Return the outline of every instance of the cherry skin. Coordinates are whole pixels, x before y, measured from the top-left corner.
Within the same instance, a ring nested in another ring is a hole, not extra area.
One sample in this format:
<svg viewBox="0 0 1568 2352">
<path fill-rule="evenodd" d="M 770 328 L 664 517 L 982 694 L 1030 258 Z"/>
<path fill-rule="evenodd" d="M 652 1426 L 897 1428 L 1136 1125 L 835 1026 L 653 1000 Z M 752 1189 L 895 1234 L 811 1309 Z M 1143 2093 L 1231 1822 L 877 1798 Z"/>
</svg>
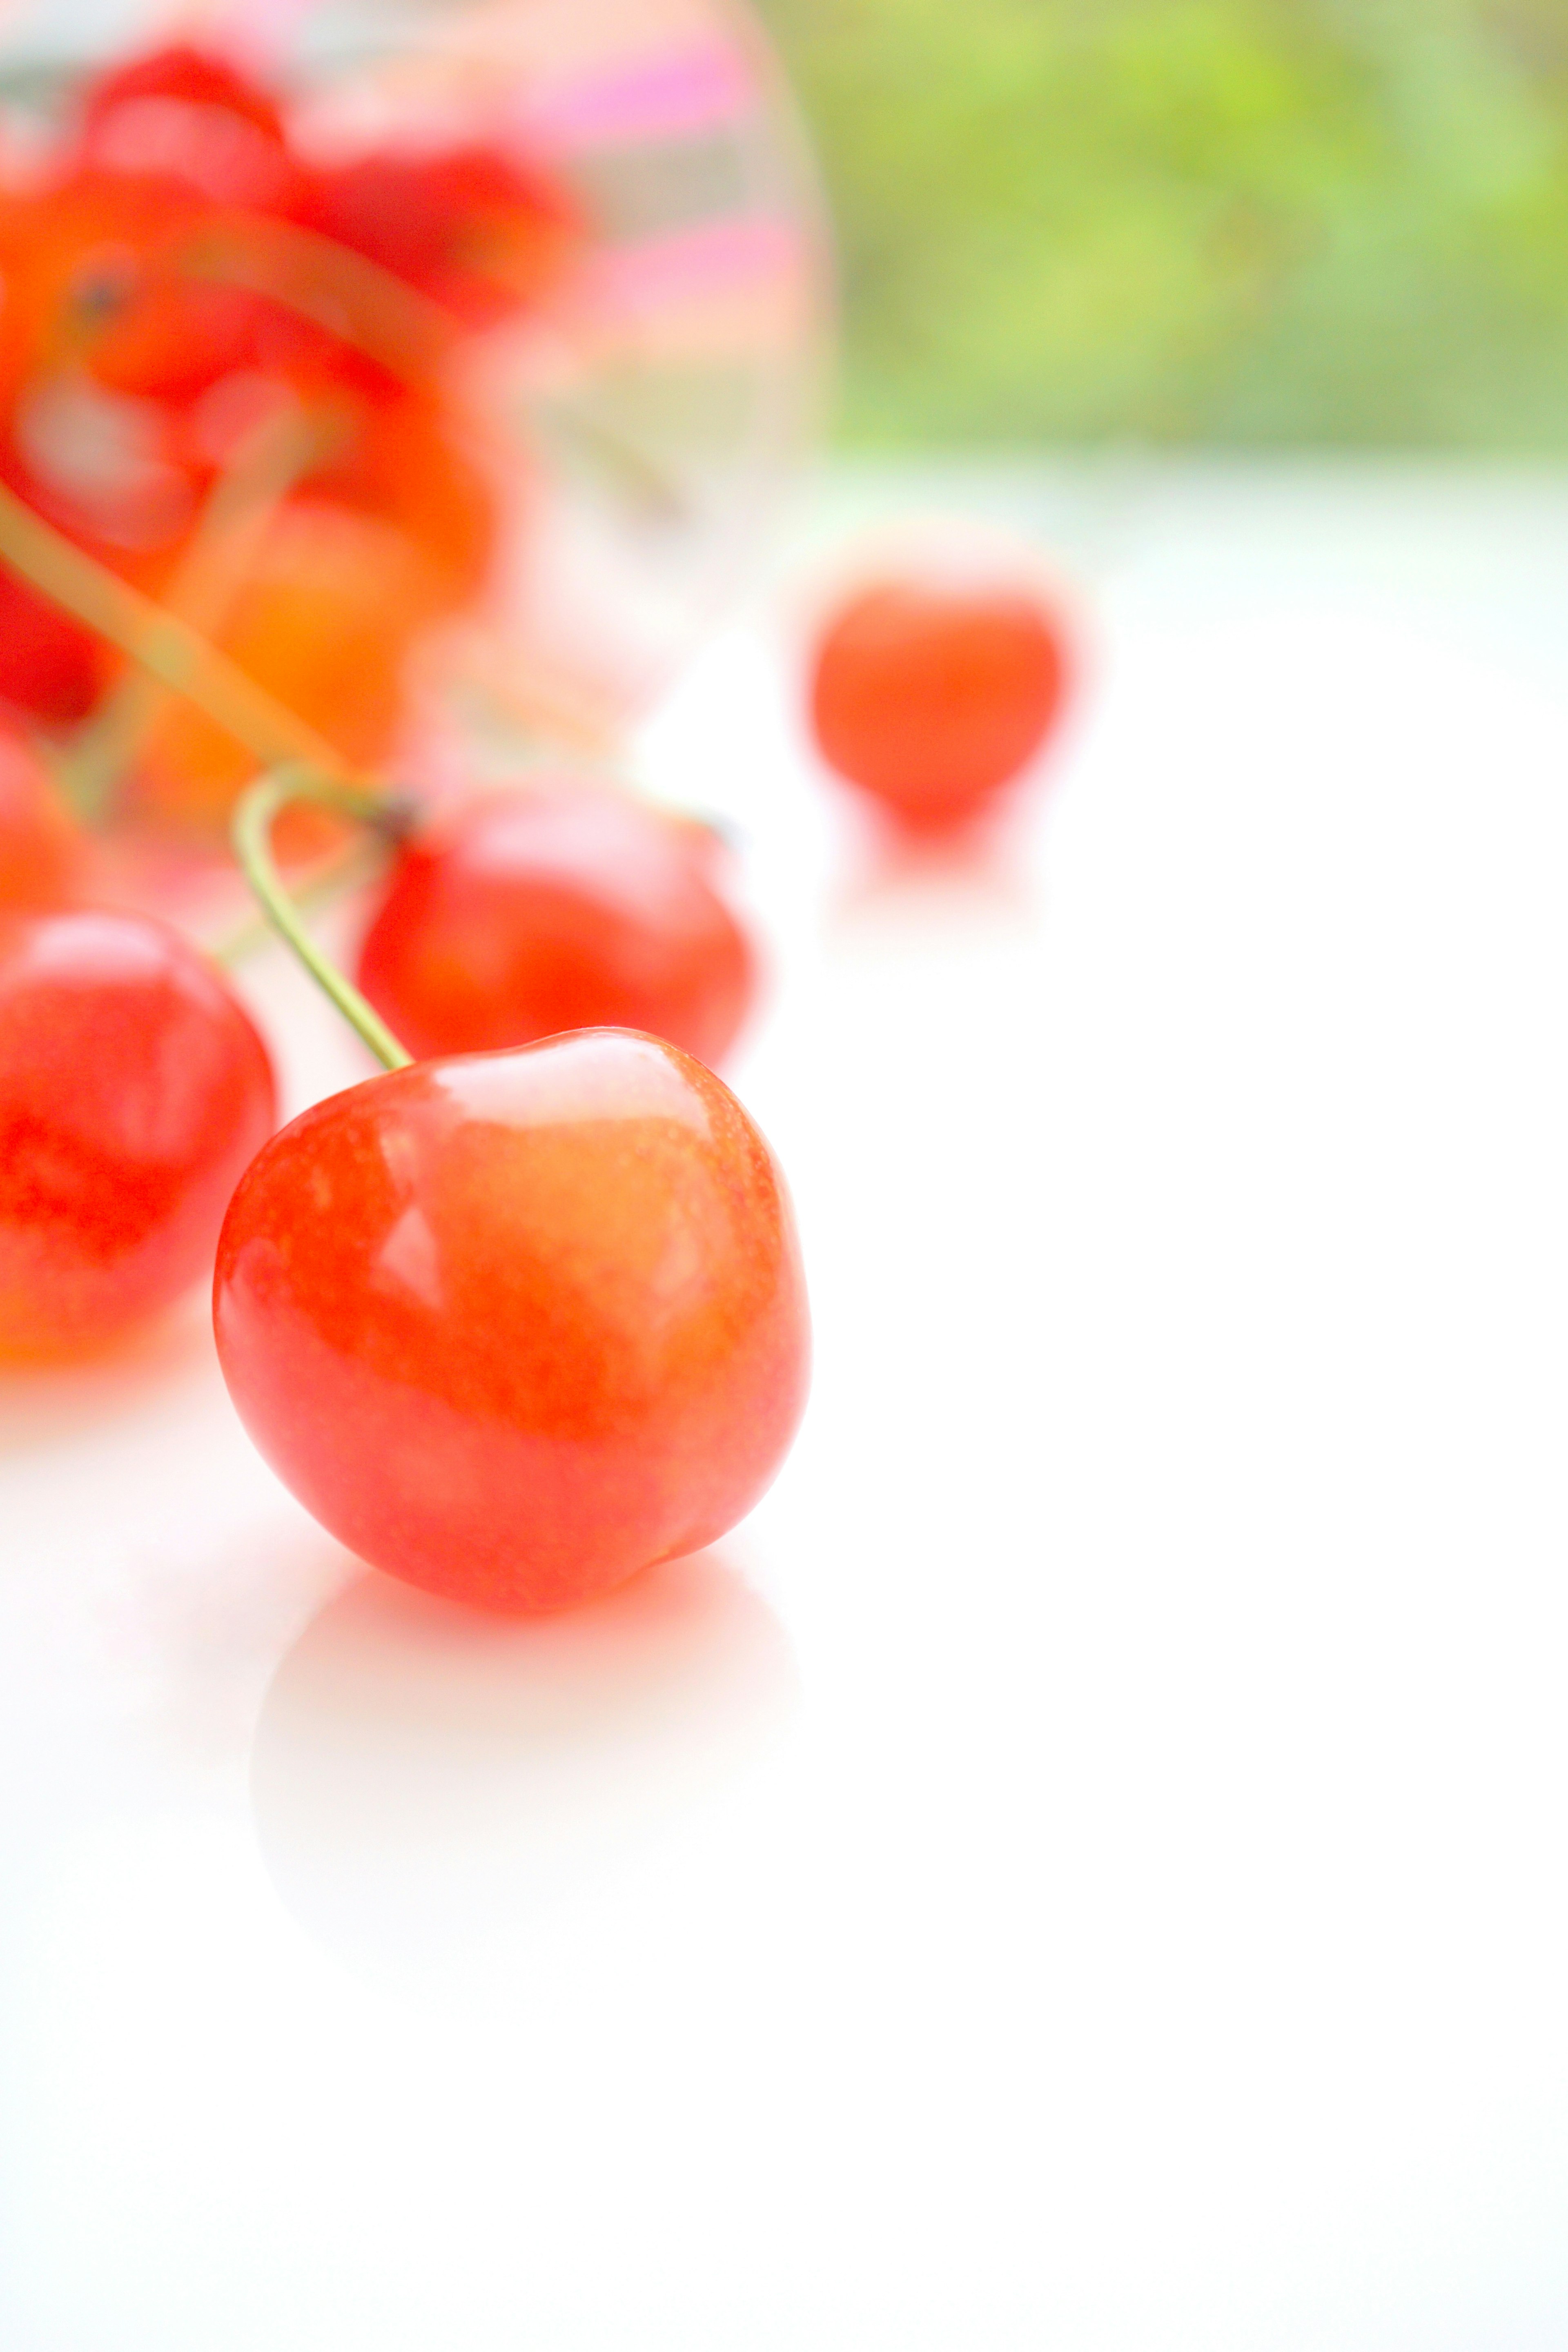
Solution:
<svg viewBox="0 0 1568 2352">
<path fill-rule="evenodd" d="M 249 162 L 244 133 L 270 155 L 283 156 L 287 143 L 279 110 L 269 96 L 223 58 L 181 44 L 141 54 L 111 67 L 88 83 L 81 98 L 81 136 L 87 152 L 107 148 L 110 162 L 121 168 L 156 170 L 190 178 L 201 191 L 226 202 L 257 204 L 272 200 L 273 192 L 255 184 L 265 169 L 258 163 L 247 180 L 241 157 Z M 219 163 L 227 163 L 227 177 L 217 177 Z"/>
<path fill-rule="evenodd" d="M 0 569 L 0 705 L 57 725 L 78 723 L 90 712 L 112 675 L 112 660 L 100 641 L 10 570 Z M 0 478 L 7 470 L 0 457 Z"/>
<path fill-rule="evenodd" d="M 241 1419 L 279 1476 L 324 1526 L 373 1565 L 440 1594 L 503 1612 L 554 1610 L 607 1591 L 642 1568 L 710 1543 L 749 1509 L 773 1477 L 797 1424 L 807 1382 L 808 1315 L 788 1195 L 767 1144 L 721 1080 L 665 1043 L 623 1030 L 563 1035 L 512 1053 L 447 1058 L 374 1077 L 306 1111 L 265 1147 L 235 1193 L 218 1247 L 214 1317 L 221 1364 Z"/>
<path fill-rule="evenodd" d="M 492 148 L 472 144 L 426 157 L 375 152 L 322 177 L 301 208 L 301 218 L 320 234 L 358 252 L 411 285 L 469 325 L 484 328 L 536 305 L 558 278 L 580 238 L 582 226 L 564 191 L 537 170 Z"/>
<path fill-rule="evenodd" d="M 1013 587 L 944 588 L 891 580 L 866 589 L 837 613 L 818 646 L 812 686 L 812 720 L 818 746 L 828 764 L 912 828 L 938 828 L 965 822 L 1026 766 L 1043 744 L 1061 707 L 1068 664 L 1058 626 L 1036 595 Z"/>
<path fill-rule="evenodd" d="M 754 992 L 754 960 L 744 933 L 710 877 L 720 849 L 709 830 L 604 788 L 557 783 L 479 799 L 438 817 L 404 846 L 360 951 L 358 983 L 396 1034 L 419 1056 L 517 1046 L 567 1029 L 617 1025 L 659 1034 L 706 1064 L 717 1064 L 732 1042 Z"/>
<path fill-rule="evenodd" d="M 0 1349 L 14 1355 L 72 1352 L 99 1345 L 177 1299 L 210 1263 L 229 1193 L 276 1121 L 273 1076 L 264 1044 L 220 974 L 172 929 L 137 914 L 74 911 L 0 917 Z"/>
<path fill-rule="evenodd" d="M 59 907 L 74 895 L 81 880 L 85 861 L 86 841 L 56 793 L 44 762 L 17 729 L 0 720 L 0 908 Z"/>
</svg>

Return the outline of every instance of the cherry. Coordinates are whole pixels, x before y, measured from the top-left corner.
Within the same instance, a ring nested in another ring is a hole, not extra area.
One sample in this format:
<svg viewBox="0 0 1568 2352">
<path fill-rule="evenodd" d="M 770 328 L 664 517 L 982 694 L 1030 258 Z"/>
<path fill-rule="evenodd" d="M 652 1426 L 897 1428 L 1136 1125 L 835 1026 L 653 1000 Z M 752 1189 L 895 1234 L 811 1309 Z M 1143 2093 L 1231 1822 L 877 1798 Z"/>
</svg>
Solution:
<svg viewBox="0 0 1568 2352">
<path fill-rule="evenodd" d="M 375 152 L 322 178 L 301 209 L 300 217 L 321 234 L 367 257 L 472 326 L 488 326 L 534 302 L 554 279 L 581 231 L 574 211 L 562 190 L 545 176 L 493 148 L 472 144 L 424 157 Z"/>
<path fill-rule="evenodd" d="M 177 179 L 87 166 L 10 207 L 3 240 L 7 300 L 0 318 L 0 354 L 7 387 L 74 383 L 84 372 L 94 384 L 129 399 L 187 403 L 230 372 L 254 365 L 267 307 L 251 290 L 194 272 L 189 257 L 213 207 Z"/>
<path fill-rule="evenodd" d="M 72 724 L 85 718 L 95 705 L 112 671 L 112 656 L 96 637 L 9 570 L 0 566 L 0 703 L 53 724 Z"/>
<path fill-rule="evenodd" d="M 16 728 L 0 722 L 0 908 L 56 908 L 71 896 L 80 878 L 85 847 L 83 837 L 58 796 L 44 761 Z"/>
<path fill-rule="evenodd" d="M 663 814 L 612 790 L 558 782 L 474 801 L 437 817 L 404 846 L 362 948 L 356 978 L 370 1002 L 416 1054 L 428 1055 L 517 1046 L 561 1031 L 611 1024 L 654 1033 L 710 1066 L 721 1058 L 740 1027 L 754 987 L 754 961 L 744 933 L 709 876 L 719 845 L 704 826 Z"/>
<path fill-rule="evenodd" d="M 182 146 L 191 144 L 195 131 L 205 126 L 215 140 L 247 131 L 268 150 L 282 151 L 287 144 L 279 110 L 270 96 L 239 73 L 230 61 L 187 45 L 174 45 L 113 65 L 84 87 L 81 106 L 82 144 L 89 152 L 126 142 L 125 119 L 153 107 L 190 110 L 199 120 L 182 136 L 177 130 L 168 130 L 148 160 L 138 159 L 131 169 L 179 168 Z M 154 119 L 142 113 L 142 141 L 153 146 Z M 224 190 L 229 201 L 255 201 L 257 197 Z"/>
<path fill-rule="evenodd" d="M 265 1045 L 221 975 L 174 930 L 142 915 L 73 911 L 0 918 L 0 1347 L 12 1353 L 68 1352 L 99 1344 L 176 1299 L 209 1262 L 234 1183 L 275 1124 L 274 1081 Z"/>
<path fill-rule="evenodd" d="M 722 1082 L 669 1045 L 622 1030 L 563 1035 L 516 1052 L 426 1062 L 374 1077 L 308 1110 L 268 1143 L 237 1190 L 219 1242 L 214 1309 L 220 1360 L 237 1410 L 260 1450 L 301 1501 L 331 1532 L 374 1565 L 436 1592 L 503 1611 L 551 1610 L 605 1591 L 644 1567 L 710 1543 L 752 1507 L 776 1470 L 802 1412 L 807 1374 L 808 1319 L 793 1221 L 782 1176 L 761 1134 Z"/>
<path fill-rule="evenodd" d="M 386 521 L 405 535 L 426 568 L 432 613 L 458 608 L 485 587 L 499 536 L 497 505 L 490 485 L 463 449 L 438 402 L 411 393 L 395 402 L 353 400 L 341 389 L 328 404 L 327 414 L 336 430 L 323 436 L 326 446 L 309 480 L 310 494 Z"/>
<path fill-rule="evenodd" d="M 417 550 L 396 529 L 324 500 L 287 502 L 274 519 L 236 610 L 214 640 L 246 673 L 353 762 L 374 763 L 389 751 L 403 716 L 403 669 L 411 644 L 442 600 Z M 255 759 L 187 702 L 171 700 L 161 715 L 139 761 L 129 804 L 138 815 L 194 831 L 221 829 L 238 793 L 255 772 Z"/>
<path fill-rule="evenodd" d="M 943 587 L 892 579 L 864 590 L 835 614 L 816 649 L 811 715 L 819 749 L 830 765 L 911 827 L 938 828 L 968 820 L 1034 757 L 1057 718 L 1066 686 L 1067 660 L 1058 625 L 1035 594 L 1012 586 Z"/>
</svg>

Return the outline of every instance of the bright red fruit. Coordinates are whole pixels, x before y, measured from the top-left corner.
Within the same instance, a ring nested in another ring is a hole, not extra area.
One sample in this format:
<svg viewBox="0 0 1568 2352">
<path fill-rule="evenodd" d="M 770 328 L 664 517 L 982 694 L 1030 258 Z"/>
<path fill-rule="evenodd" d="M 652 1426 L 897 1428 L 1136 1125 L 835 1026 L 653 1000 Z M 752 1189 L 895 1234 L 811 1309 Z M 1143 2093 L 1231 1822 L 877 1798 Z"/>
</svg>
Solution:
<svg viewBox="0 0 1568 2352">
<path fill-rule="evenodd" d="M 563 191 L 540 173 L 494 149 L 475 145 L 423 157 L 375 152 L 321 178 L 300 216 L 319 233 L 371 258 L 472 326 L 489 326 L 537 300 L 557 277 L 581 235 L 581 226 Z"/>
<path fill-rule="evenodd" d="M 143 54 L 111 67 L 87 86 L 82 101 L 83 142 L 89 147 L 115 133 L 121 119 L 133 110 L 154 107 L 191 109 L 204 119 L 214 118 L 246 127 L 270 148 L 282 150 L 286 139 L 279 109 L 271 98 L 223 58 L 184 44 Z M 177 129 L 165 132 L 164 150 L 177 146 L 182 136 Z M 170 154 L 161 152 L 151 168 L 172 168 Z M 132 168 L 151 167 L 139 159 Z"/>
<path fill-rule="evenodd" d="M 0 720 L 0 908 L 59 907 L 73 892 L 81 876 L 85 845 L 83 837 L 56 792 L 43 761 L 18 731 Z"/>
<path fill-rule="evenodd" d="M 175 1299 L 208 1265 L 231 1190 L 275 1122 L 273 1076 L 264 1045 L 221 976 L 172 929 L 140 915 L 79 911 L 0 919 L 0 1349 L 15 1354 L 68 1351 L 97 1344 Z"/>
<path fill-rule="evenodd" d="M 754 961 L 744 933 L 709 876 L 719 848 L 709 830 L 605 789 L 558 784 L 481 799 L 438 818 L 403 849 L 360 953 L 358 983 L 396 1034 L 418 1055 L 514 1047 L 567 1029 L 613 1025 L 653 1033 L 710 1065 L 720 1060 L 737 1033 L 754 988 Z"/>
<path fill-rule="evenodd" d="M 11 572 L 0 568 L 0 703 L 50 722 L 70 724 L 89 714 L 112 672 L 111 660 L 97 639 Z"/>
<path fill-rule="evenodd" d="M 836 614 L 818 646 L 812 692 L 812 717 L 818 745 L 829 764 L 912 826 L 939 828 L 968 818 L 1028 762 L 1044 741 L 1062 702 L 1068 667 L 1058 629 L 1037 597 L 1011 587 L 946 588 L 890 581 L 865 590 Z"/>
<path fill-rule="evenodd" d="M 342 1540 L 377 1567 L 437 1592 L 501 1611 L 551 1610 L 605 1591 L 644 1567 L 711 1542 L 751 1507 L 776 1470 L 800 1417 L 807 1379 L 808 1317 L 792 1216 L 781 1175 L 759 1131 L 721 1080 L 661 1041 L 610 1029 L 559 1037 L 521 1051 L 424 1064 L 371 1079 L 310 1109 L 272 1139 L 237 1190 L 220 1240 L 214 1309 L 220 1360 L 237 1407 L 260 1450 L 308 1508 Z"/>
</svg>

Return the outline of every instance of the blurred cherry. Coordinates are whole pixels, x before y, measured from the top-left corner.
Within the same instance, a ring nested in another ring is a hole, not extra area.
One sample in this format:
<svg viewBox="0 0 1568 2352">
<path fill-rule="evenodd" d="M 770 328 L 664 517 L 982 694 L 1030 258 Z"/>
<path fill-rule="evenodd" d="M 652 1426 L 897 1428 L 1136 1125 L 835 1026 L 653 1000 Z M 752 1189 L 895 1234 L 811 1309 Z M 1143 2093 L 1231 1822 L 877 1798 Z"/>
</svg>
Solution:
<svg viewBox="0 0 1568 2352">
<path fill-rule="evenodd" d="M 559 782 L 476 800 L 439 815 L 403 847 L 360 951 L 358 983 L 396 1035 L 420 1055 L 516 1046 L 568 1029 L 614 1025 L 653 1033 L 710 1066 L 724 1056 L 753 995 L 755 963 L 745 934 L 711 878 L 720 846 L 708 829 L 605 788 Z"/>
<path fill-rule="evenodd" d="M 3 240 L 7 299 L 0 318 L 0 372 L 7 386 L 89 381 L 126 398 L 185 403 L 229 372 L 254 364 L 264 304 L 255 292 L 195 268 L 201 233 L 213 209 L 195 191 L 174 179 L 88 165 L 10 208 Z"/>
<path fill-rule="evenodd" d="M 302 208 L 301 218 L 321 234 L 379 264 L 468 325 L 487 326 L 534 303 L 553 281 L 582 233 L 577 217 L 561 188 L 542 174 L 491 147 L 470 145 L 427 156 L 373 152 L 322 178 Z"/>
<path fill-rule="evenodd" d="M 642 1568 L 711 1542 L 752 1507 L 780 1465 L 803 1408 L 807 1373 L 808 1318 L 791 1212 L 780 1172 L 758 1130 L 721 1080 L 667 1044 L 615 1030 L 572 1034 L 513 1053 L 424 1063 L 374 1078 L 309 1110 L 268 1143 L 238 1187 L 221 1237 L 214 1298 L 218 1352 L 237 1410 L 265 1457 L 324 1526 L 371 1563 L 426 1589 L 498 1610 L 555 1609 L 607 1590 Z"/>
<path fill-rule="evenodd" d="M 416 551 L 426 572 L 431 613 L 458 608 L 483 590 L 491 568 L 499 530 L 496 497 L 489 481 L 460 444 L 441 403 L 412 393 L 394 402 L 360 400 L 342 391 L 321 397 L 322 456 L 310 473 L 310 494 L 394 525 Z"/>
<path fill-rule="evenodd" d="M 403 670 L 413 641 L 441 600 L 416 548 L 391 526 L 321 500 L 290 500 L 274 518 L 233 614 L 214 638 L 237 665 L 353 763 L 368 765 L 384 758 L 403 719 Z M 256 760 L 194 707 L 172 698 L 164 707 L 138 761 L 128 803 L 137 816 L 182 829 L 221 834 L 238 792 L 255 774 Z"/>
<path fill-rule="evenodd" d="M 89 714 L 113 671 L 113 658 L 99 640 L 7 569 L 0 565 L 0 703 L 51 724 L 74 724 Z"/>
<path fill-rule="evenodd" d="M 87 84 L 81 95 L 79 146 L 84 159 L 100 169 L 151 174 L 183 182 L 209 201 L 268 209 L 297 194 L 304 175 L 290 155 L 280 113 L 275 100 L 227 59 L 187 45 L 175 45 L 115 64 Z"/>
<path fill-rule="evenodd" d="M 83 836 L 58 795 L 44 761 L 17 728 L 0 719 L 0 908 L 59 907 L 72 895 L 81 879 L 85 846 Z"/>
<path fill-rule="evenodd" d="M 12 1354 L 76 1351 L 102 1342 L 176 1299 L 208 1265 L 233 1185 L 275 1124 L 274 1084 L 268 1052 L 223 977 L 174 931 L 141 915 L 75 911 L 0 917 L 0 1348 Z"/>
<path fill-rule="evenodd" d="M 937 829 L 968 820 L 1032 760 L 1046 740 L 1061 707 L 1068 667 L 1059 626 L 1037 596 L 1010 586 L 945 587 L 911 579 L 887 582 L 864 589 L 832 617 L 817 647 L 811 693 L 811 715 L 818 746 L 828 764 L 910 827 Z"/>
</svg>

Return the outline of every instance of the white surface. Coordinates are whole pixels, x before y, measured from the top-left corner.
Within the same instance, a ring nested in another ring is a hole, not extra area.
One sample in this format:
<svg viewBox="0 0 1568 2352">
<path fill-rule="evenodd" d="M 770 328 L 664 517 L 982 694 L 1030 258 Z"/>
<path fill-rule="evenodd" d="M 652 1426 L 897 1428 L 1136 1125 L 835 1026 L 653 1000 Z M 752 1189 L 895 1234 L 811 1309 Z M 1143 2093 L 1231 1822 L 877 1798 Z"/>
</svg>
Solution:
<svg viewBox="0 0 1568 2352">
<path fill-rule="evenodd" d="M 737 817 L 780 971 L 772 1013 L 736 1076 L 793 1174 L 814 1283 L 821 1360 L 809 1423 L 776 1492 L 732 1542 L 594 1616 L 531 1631 L 468 1621 L 356 1571 L 270 1481 L 229 1414 L 197 1313 L 127 1370 L 12 1382 L 0 1392 L 0 2340 L 9 2352 L 1554 2352 L 1568 2337 L 1568 480 L 1301 469 L 1076 474 L 910 486 L 1013 510 L 1079 568 L 1094 614 L 1095 672 L 1050 782 L 988 867 L 885 875 L 789 747 L 774 633 L 736 633 L 648 736 L 649 780 Z M 303 1097 L 353 1066 L 289 978 L 261 970 Z"/>
</svg>

